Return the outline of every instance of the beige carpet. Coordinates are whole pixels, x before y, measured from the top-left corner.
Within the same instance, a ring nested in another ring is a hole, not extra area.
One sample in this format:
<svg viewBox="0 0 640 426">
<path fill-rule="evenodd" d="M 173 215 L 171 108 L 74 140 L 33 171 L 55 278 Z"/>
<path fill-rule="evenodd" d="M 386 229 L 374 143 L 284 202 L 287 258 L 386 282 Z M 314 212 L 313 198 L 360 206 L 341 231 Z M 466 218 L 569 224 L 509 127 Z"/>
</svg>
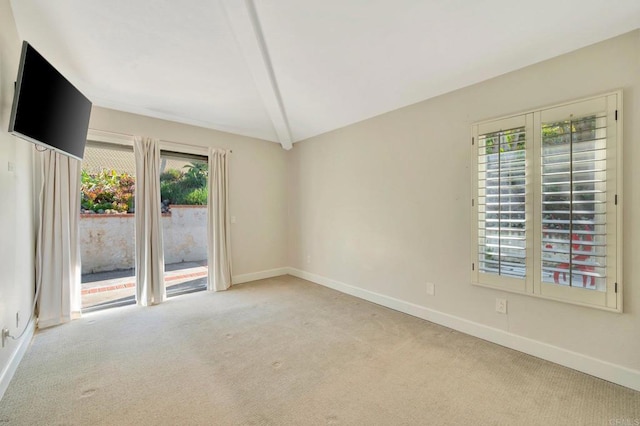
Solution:
<svg viewBox="0 0 640 426">
<path fill-rule="evenodd" d="M 91 314 L 71 324 L 38 332 L 0 404 L 0 425 L 312 425 L 335 424 L 361 425 L 494 424 L 638 424 L 640 420 L 640 393 L 509 349 L 288 276 L 235 286 L 225 293 L 201 292 L 171 299 L 166 303 L 152 308 L 127 307 Z"/>
</svg>

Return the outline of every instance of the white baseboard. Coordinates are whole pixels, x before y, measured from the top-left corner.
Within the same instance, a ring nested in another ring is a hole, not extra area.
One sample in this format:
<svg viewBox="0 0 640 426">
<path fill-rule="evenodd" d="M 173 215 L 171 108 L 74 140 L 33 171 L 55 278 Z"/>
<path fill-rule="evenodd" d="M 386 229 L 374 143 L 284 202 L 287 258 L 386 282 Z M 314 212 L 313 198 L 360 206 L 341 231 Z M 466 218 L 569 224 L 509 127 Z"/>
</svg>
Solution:
<svg viewBox="0 0 640 426">
<path fill-rule="evenodd" d="M 284 268 L 279 268 L 268 270 L 251 273 L 246 274 L 236 275 L 232 277 L 232 281 L 233 285 L 263 279 L 270 278 L 278 276 L 285 275 L 289 273 L 289 268 L 283 267 Z"/>
<path fill-rule="evenodd" d="M 31 321 L 28 326 L 28 328 L 22 338 L 19 342 L 18 346 L 10 358 L 7 364 L 0 374 L 0 400 L 1 400 L 9 385 L 9 384 L 15 373 L 19 364 L 27 350 L 33 337 L 35 329 L 35 321 Z"/>
<path fill-rule="evenodd" d="M 640 391 L 640 371 L 631 369 L 538 341 L 468 320 L 367 290 L 311 273 L 294 268 L 288 268 L 289 274 L 336 290 L 389 308 L 415 316 L 488 341 L 556 363 L 629 388 Z"/>
</svg>

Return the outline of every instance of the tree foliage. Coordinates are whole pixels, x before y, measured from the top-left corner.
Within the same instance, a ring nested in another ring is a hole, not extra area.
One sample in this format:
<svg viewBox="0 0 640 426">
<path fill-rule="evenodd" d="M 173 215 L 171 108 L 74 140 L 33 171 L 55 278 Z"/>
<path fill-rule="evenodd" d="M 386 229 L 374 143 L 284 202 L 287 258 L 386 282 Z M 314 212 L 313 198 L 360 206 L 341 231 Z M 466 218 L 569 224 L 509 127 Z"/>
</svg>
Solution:
<svg viewBox="0 0 640 426">
<path fill-rule="evenodd" d="M 168 200 L 170 204 L 207 205 L 208 164 L 204 162 L 192 162 L 191 164 L 184 166 L 185 171 L 181 171 L 174 169 L 170 169 L 163 173 L 160 178 L 161 186 L 161 196 L 162 200 Z"/>
</svg>

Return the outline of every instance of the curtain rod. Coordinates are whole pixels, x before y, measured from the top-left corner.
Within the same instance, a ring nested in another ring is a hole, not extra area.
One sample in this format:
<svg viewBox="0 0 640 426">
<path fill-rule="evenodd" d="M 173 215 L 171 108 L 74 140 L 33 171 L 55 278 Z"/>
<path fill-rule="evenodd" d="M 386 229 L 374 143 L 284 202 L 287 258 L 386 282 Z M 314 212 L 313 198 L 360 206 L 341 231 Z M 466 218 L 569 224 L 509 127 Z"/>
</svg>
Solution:
<svg viewBox="0 0 640 426">
<path fill-rule="evenodd" d="M 95 131 L 100 133 L 107 134 L 123 136 L 134 138 L 136 136 L 134 135 L 120 132 L 108 131 L 97 129 L 89 128 L 90 131 Z M 173 143 L 186 146 L 198 148 L 208 148 L 208 147 L 200 145 L 195 145 L 182 142 L 173 141 L 165 139 L 158 139 L 162 142 Z M 233 153 L 232 149 L 227 149 L 228 152 Z"/>
<path fill-rule="evenodd" d="M 190 144 L 182 142 L 173 141 L 164 139 L 160 139 L 161 142 L 174 143 L 180 145 L 184 145 L 197 148 L 208 148 L 207 146 L 197 145 Z M 229 152 L 232 153 L 234 152 L 230 149 L 225 149 Z"/>
</svg>

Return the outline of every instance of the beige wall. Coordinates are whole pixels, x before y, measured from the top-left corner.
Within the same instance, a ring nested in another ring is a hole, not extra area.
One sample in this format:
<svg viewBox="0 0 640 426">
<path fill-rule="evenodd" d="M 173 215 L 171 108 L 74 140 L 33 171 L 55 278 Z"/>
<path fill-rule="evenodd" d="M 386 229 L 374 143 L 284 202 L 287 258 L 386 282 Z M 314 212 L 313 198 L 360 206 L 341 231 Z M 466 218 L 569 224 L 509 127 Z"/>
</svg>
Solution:
<svg viewBox="0 0 640 426">
<path fill-rule="evenodd" d="M 2 204 L 0 208 L 0 328 L 8 327 L 13 335 L 17 335 L 25 326 L 30 314 L 35 278 L 34 252 L 35 246 L 33 173 L 33 145 L 7 133 L 16 76 L 20 57 L 21 42 L 17 33 L 9 1 L 0 0 L 0 193 Z M 0 348 L 0 395 L 2 392 L 2 380 L 11 360 L 17 351 L 20 342 L 9 340 L 6 348 Z M 19 311 L 22 318 L 20 327 L 16 328 L 15 314 Z M 14 170 L 9 172 L 9 162 L 13 165 Z"/>
<path fill-rule="evenodd" d="M 287 240 L 286 151 L 278 144 L 261 140 L 113 110 L 93 107 L 90 123 L 90 129 L 151 137 L 185 144 L 232 149 L 230 164 L 230 214 L 236 218 L 236 223 L 232 225 L 232 250 L 233 274 L 238 275 L 259 272 L 286 266 Z"/>
<path fill-rule="evenodd" d="M 295 144 L 289 159 L 290 222 L 289 235 L 289 266 L 327 278 L 562 348 L 633 369 L 640 370 L 640 263 L 640 226 L 640 149 L 637 144 L 640 133 L 640 30 L 494 79 Z M 471 123 L 477 121 L 618 89 L 624 89 L 624 281 L 624 315 L 472 286 L 470 282 Z M 509 315 L 495 313 L 495 297 L 507 297 L 509 305 Z M 436 296 L 427 296 L 425 282 L 436 283 Z"/>
</svg>

